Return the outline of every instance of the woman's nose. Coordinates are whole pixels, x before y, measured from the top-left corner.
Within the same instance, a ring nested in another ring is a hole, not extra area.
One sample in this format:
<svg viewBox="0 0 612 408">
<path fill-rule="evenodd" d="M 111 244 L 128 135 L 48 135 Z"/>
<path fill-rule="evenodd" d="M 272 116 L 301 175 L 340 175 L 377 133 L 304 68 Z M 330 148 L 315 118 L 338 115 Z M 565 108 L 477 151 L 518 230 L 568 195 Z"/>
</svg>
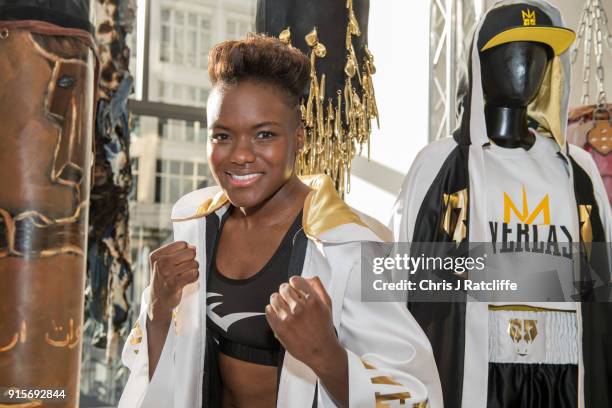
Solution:
<svg viewBox="0 0 612 408">
<path fill-rule="evenodd" d="M 243 164 L 253 162 L 255 161 L 255 153 L 250 138 L 238 138 L 237 142 L 234 147 L 231 157 L 231 161 L 237 164 Z"/>
</svg>

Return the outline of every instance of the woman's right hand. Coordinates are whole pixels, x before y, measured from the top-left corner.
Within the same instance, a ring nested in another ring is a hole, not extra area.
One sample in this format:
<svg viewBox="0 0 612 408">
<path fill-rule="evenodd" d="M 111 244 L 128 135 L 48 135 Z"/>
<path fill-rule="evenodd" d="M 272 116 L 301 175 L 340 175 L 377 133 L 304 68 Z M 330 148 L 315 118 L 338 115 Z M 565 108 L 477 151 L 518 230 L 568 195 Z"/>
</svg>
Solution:
<svg viewBox="0 0 612 408">
<path fill-rule="evenodd" d="M 183 241 L 176 241 L 161 247 L 152 252 L 149 258 L 151 267 L 150 300 L 148 314 L 151 321 L 156 317 L 162 320 L 169 320 L 173 309 L 180 303 L 183 287 L 197 280 L 199 275 L 198 269 L 199 265 L 195 259 L 196 255 L 195 247 L 190 245 Z"/>
</svg>

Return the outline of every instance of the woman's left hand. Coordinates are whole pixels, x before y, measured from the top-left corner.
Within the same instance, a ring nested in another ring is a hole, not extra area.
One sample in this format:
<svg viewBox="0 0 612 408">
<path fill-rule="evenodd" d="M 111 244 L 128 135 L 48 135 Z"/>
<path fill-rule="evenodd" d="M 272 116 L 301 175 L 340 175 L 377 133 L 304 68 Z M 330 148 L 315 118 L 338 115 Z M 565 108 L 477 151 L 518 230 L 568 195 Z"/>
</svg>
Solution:
<svg viewBox="0 0 612 408">
<path fill-rule="evenodd" d="M 344 355 L 344 349 L 339 343 L 334 328 L 332 318 L 332 301 L 318 277 L 306 279 L 295 275 L 289 282 L 281 285 L 278 292 L 273 294 L 270 298 L 270 303 L 266 308 L 266 318 L 272 330 L 285 349 L 293 356 L 307 365 L 317 374 L 326 371 L 327 367 L 340 356 Z"/>
</svg>

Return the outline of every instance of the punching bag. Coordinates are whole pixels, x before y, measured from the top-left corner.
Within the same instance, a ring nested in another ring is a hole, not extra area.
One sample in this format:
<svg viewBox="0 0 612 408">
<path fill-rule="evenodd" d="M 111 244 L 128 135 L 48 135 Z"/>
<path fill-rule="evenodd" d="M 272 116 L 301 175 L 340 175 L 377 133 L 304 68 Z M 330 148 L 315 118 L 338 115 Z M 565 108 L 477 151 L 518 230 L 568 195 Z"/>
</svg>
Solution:
<svg viewBox="0 0 612 408">
<path fill-rule="evenodd" d="M 301 107 L 306 136 L 305 144 L 296 164 L 298 174 L 328 174 L 335 182 L 336 188 L 341 195 L 350 188 L 350 170 L 352 158 L 366 145 L 369 154 L 371 119 L 378 119 L 372 76 L 375 72 L 373 57 L 367 46 L 369 0 L 257 0 L 256 31 L 278 38 L 299 49 L 311 59 L 311 80 L 309 88 L 305 90 Z"/>
<path fill-rule="evenodd" d="M 77 407 L 82 331 L 88 213 L 97 64 L 90 14 L 90 0 L 43 1 L 37 0 L 0 0 L 0 165 L 0 407 Z"/>
</svg>

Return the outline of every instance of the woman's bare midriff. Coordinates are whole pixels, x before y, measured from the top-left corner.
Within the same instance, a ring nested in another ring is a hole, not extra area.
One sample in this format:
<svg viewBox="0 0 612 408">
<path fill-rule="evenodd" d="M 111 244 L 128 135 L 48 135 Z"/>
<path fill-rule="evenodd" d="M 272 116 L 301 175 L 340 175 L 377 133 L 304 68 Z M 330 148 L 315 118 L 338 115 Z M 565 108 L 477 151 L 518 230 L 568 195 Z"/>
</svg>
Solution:
<svg viewBox="0 0 612 408">
<path fill-rule="evenodd" d="M 222 408 L 274 408 L 276 404 L 277 372 L 277 367 L 256 364 L 244 361 L 219 353 L 219 367 L 223 385 L 223 389 Z"/>
</svg>

